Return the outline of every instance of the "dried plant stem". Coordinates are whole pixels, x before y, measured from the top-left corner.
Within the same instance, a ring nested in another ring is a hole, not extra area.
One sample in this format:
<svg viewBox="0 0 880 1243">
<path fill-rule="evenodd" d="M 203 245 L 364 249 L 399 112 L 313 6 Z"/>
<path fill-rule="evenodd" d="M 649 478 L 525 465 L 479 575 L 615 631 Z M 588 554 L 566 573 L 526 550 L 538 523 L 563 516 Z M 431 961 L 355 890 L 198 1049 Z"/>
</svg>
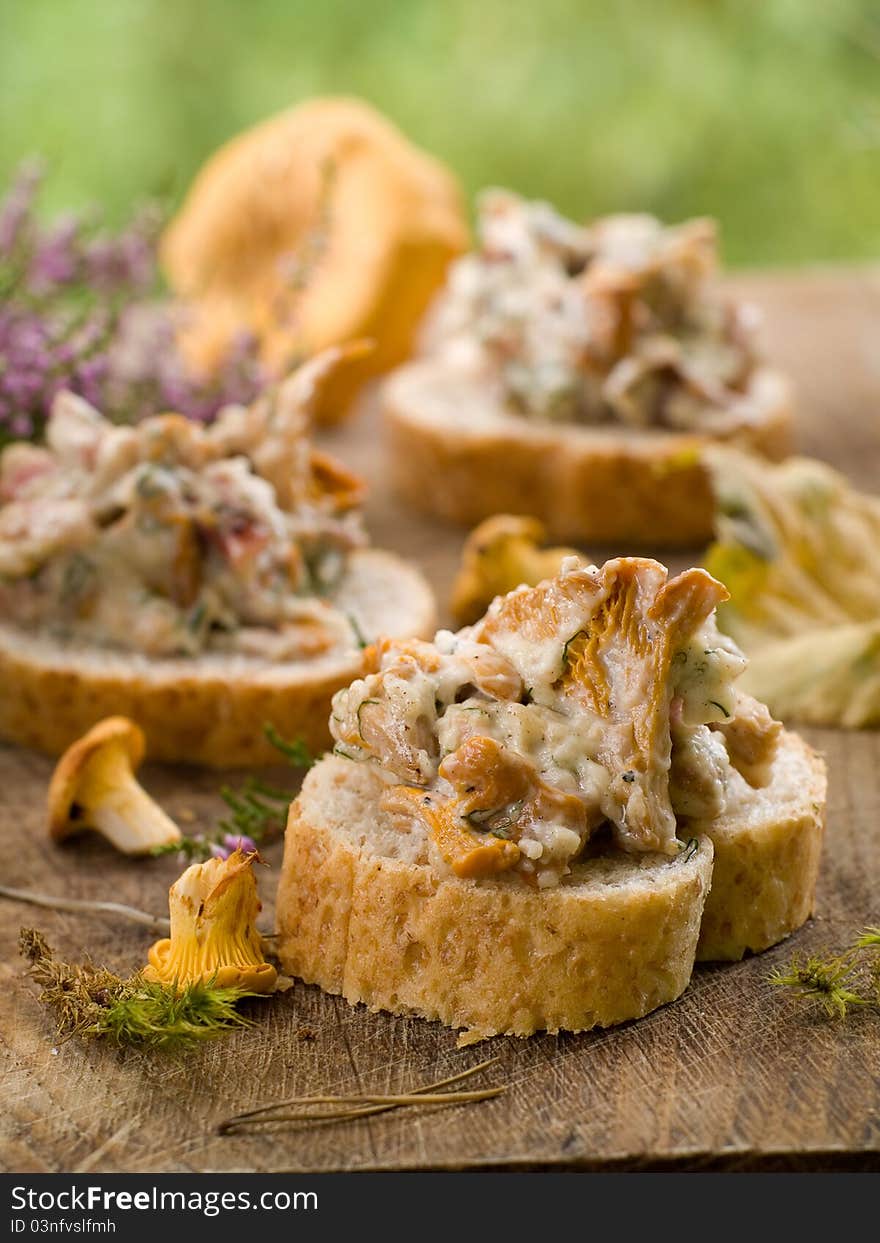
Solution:
<svg viewBox="0 0 880 1243">
<path fill-rule="evenodd" d="M 313 1096 L 298 1098 L 292 1102 L 297 1105 L 338 1105 L 379 1104 L 391 1106 L 418 1104 L 433 1104 L 454 1101 L 461 1103 L 474 1099 L 483 1099 L 488 1095 L 496 1095 L 505 1090 L 502 1086 L 497 1088 L 457 1092 L 422 1092 L 416 1091 L 406 1094 L 372 1094 Z"/>
<path fill-rule="evenodd" d="M 424 1093 L 435 1091 L 462 1081 L 497 1063 L 501 1059 L 494 1057 L 444 1079 L 430 1083 L 421 1088 L 414 1089 L 413 1095 L 420 1095 Z M 255 1107 L 250 1110 L 242 1112 L 229 1121 L 237 1121 L 251 1118 L 259 1114 L 307 1102 L 315 1103 L 316 1097 L 294 1097 Z M 348 1096 L 346 1100 L 358 1099 L 365 1100 L 363 1096 L 356 1097 Z"/>
<path fill-rule="evenodd" d="M 218 1126 L 218 1133 L 225 1134 L 247 1124 L 308 1121 L 347 1121 L 383 1113 L 405 1105 L 466 1103 L 493 1098 L 506 1090 L 505 1086 L 466 1092 L 443 1092 L 438 1090 L 453 1085 L 473 1076 L 500 1061 L 497 1056 L 458 1073 L 415 1089 L 411 1093 L 394 1095 L 371 1094 L 295 1097 L 257 1107 L 234 1116 Z M 345 1108 L 336 1111 L 316 1110 L 278 1115 L 275 1111 L 302 1105 L 329 1104 L 351 1105 L 363 1101 L 363 1108 Z"/>
<path fill-rule="evenodd" d="M 148 927 L 153 931 L 167 933 L 171 927 L 168 917 L 159 917 L 126 905 L 112 902 L 75 899 L 62 897 L 0 885 L 0 896 L 15 901 L 56 910 L 77 913 L 98 913 L 115 915 Z"/>
<path fill-rule="evenodd" d="M 494 1088 L 470 1092 L 460 1092 L 441 1093 L 434 1095 L 414 1095 L 408 1098 L 387 1097 L 361 1098 L 356 1099 L 373 1099 L 386 1102 L 371 1109 L 305 1110 L 294 1113 L 277 1115 L 252 1121 L 288 1123 L 315 1121 L 348 1121 L 374 1113 L 389 1111 L 403 1106 L 473 1103 L 494 1098 L 506 1091 L 505 1085 Z"/>
</svg>

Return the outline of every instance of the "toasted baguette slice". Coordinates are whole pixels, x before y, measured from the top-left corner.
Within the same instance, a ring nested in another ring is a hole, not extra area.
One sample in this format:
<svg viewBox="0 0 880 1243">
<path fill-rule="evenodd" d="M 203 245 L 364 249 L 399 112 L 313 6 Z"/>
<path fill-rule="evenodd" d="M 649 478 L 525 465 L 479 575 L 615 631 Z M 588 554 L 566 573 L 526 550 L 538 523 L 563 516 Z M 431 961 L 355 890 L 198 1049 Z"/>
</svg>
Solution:
<svg viewBox="0 0 880 1243">
<path fill-rule="evenodd" d="M 157 659 L 105 649 L 63 645 L 0 624 L 0 739 L 58 754 L 94 724 L 108 715 L 125 715 L 138 722 L 147 736 L 147 753 L 151 759 L 218 766 L 257 765 L 277 762 L 279 756 L 264 735 L 264 724 L 271 723 L 286 738 L 302 738 L 313 751 L 321 751 L 330 741 L 328 723 L 331 695 L 360 675 L 362 654 L 359 648 L 299 663 L 280 664 L 241 655 L 209 654 L 193 658 Z M 431 590 L 420 573 L 393 555 L 379 550 L 356 551 L 332 602 L 353 616 L 361 633 L 369 639 L 379 634 L 429 636 L 435 627 L 435 607 Z"/>
<path fill-rule="evenodd" d="M 712 863 L 712 844 L 704 837 L 677 856 L 609 853 L 578 864 L 558 888 L 538 890 L 511 875 L 476 881 L 438 875 L 428 863 L 424 836 L 397 831 L 377 803 L 384 785 L 369 766 L 329 755 L 310 772 L 290 813 L 277 903 L 280 957 L 286 971 L 369 1008 L 414 1014 L 483 1035 L 505 1033 L 526 1036 L 538 1030 L 584 1030 L 637 1018 L 680 995 L 690 979 Z"/>
<path fill-rule="evenodd" d="M 698 458 L 709 437 L 670 431 L 539 423 L 505 412 L 485 386 L 436 362 L 420 361 L 397 370 L 382 387 L 382 398 L 394 485 L 407 501 L 430 514 L 471 526 L 497 512 L 528 513 L 544 522 L 549 538 L 597 543 L 636 541 L 656 547 L 686 546 L 707 541 L 712 535 L 714 504 L 708 474 Z M 777 460 L 789 452 L 792 412 L 790 383 L 781 373 L 765 367 L 755 372 L 749 393 L 762 412 L 761 418 L 728 441 Z"/>
<path fill-rule="evenodd" d="M 534 890 L 513 876 L 477 881 L 438 876 L 428 864 L 425 839 L 416 832 L 401 835 L 377 804 L 383 785 L 369 766 L 328 756 L 309 775 L 290 812 L 278 898 L 279 955 L 286 970 L 350 1001 L 398 1013 L 411 1013 L 485 1034 L 588 1029 L 638 1017 L 677 997 L 687 985 L 695 960 L 735 960 L 783 940 L 811 915 L 824 826 L 825 774 L 824 761 L 795 734 L 783 733 L 769 786 L 757 791 L 743 785 L 734 808 L 717 821 L 689 825 L 698 847 L 676 857 L 611 852 L 580 862 L 557 889 Z"/>
<path fill-rule="evenodd" d="M 714 844 L 715 856 L 711 889 L 706 903 L 697 954 L 698 960 L 739 960 L 748 952 L 760 952 L 784 939 L 803 924 L 812 914 L 824 829 L 827 780 L 824 760 L 795 733 L 783 732 L 773 765 L 771 781 L 766 787 L 755 789 L 743 783 L 734 804 L 717 821 L 693 821 L 687 831 L 708 836 Z"/>
</svg>

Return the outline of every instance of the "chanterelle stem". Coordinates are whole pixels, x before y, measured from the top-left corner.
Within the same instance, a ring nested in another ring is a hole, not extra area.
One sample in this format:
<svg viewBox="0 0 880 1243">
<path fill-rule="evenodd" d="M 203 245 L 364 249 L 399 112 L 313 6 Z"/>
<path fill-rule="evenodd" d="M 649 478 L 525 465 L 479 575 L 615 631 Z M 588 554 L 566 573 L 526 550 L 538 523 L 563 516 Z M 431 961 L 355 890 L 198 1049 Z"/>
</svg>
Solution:
<svg viewBox="0 0 880 1243">
<path fill-rule="evenodd" d="M 128 765 L 105 762 L 92 778 L 83 796 L 88 823 L 103 834 L 119 850 L 128 854 L 147 854 L 155 847 L 181 840 L 180 830 L 156 802 L 146 793 L 133 776 Z"/>
</svg>

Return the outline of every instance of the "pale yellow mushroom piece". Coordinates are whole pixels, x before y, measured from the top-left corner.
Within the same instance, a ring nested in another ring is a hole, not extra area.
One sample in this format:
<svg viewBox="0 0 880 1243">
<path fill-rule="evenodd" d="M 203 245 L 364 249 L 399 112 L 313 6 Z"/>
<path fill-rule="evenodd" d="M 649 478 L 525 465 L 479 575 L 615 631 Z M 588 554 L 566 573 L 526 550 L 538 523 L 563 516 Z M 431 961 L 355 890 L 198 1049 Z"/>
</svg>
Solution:
<svg viewBox="0 0 880 1243">
<path fill-rule="evenodd" d="M 750 660 L 738 686 L 767 705 L 773 715 L 785 721 L 849 728 L 878 728 L 880 722 L 880 497 L 855 490 L 847 478 L 823 462 L 795 456 L 777 465 L 728 447 L 716 447 L 704 453 L 714 487 L 716 539 L 703 558 L 708 571 L 727 586 L 731 599 L 718 609 L 719 626 L 739 644 Z"/>
<path fill-rule="evenodd" d="M 134 775 L 145 755 L 145 738 L 141 728 L 128 718 L 117 716 L 102 720 L 68 748 L 59 761 L 52 776 L 48 796 L 48 827 L 51 838 L 57 842 L 87 829 L 98 831 L 118 850 L 128 855 L 146 855 L 155 848 L 180 840 L 180 830 L 137 781 Z"/>
<path fill-rule="evenodd" d="M 180 988 L 194 983 L 211 981 L 218 988 L 237 988 L 247 993 L 266 994 L 274 992 L 278 984 L 277 970 L 264 960 L 261 937 L 256 928 L 256 919 L 261 908 L 252 864 L 257 856 L 236 850 L 226 859 L 214 858 L 186 869 L 169 891 L 170 937 L 159 940 L 149 950 L 145 979 Z"/>
<path fill-rule="evenodd" d="M 544 580 L 558 575 L 564 558 L 573 557 L 584 567 L 590 562 L 576 550 L 565 547 L 541 548 L 547 534 L 543 524 L 535 518 L 505 514 L 499 514 L 486 519 L 471 532 L 463 547 L 460 567 L 452 589 L 451 608 L 458 625 L 474 624 L 483 615 L 494 598 L 507 593 L 520 585 L 533 586 Z"/>
</svg>

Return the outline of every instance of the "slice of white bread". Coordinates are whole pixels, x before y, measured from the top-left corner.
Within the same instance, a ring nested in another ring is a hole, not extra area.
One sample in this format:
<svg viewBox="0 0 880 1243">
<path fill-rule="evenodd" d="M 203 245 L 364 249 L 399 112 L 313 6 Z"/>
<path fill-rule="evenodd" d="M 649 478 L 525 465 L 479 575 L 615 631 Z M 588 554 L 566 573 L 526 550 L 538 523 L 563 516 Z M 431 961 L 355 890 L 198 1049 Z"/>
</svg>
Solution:
<svg viewBox="0 0 880 1243">
<path fill-rule="evenodd" d="M 698 960 L 739 960 L 748 952 L 760 952 L 784 939 L 803 924 L 812 913 L 823 838 L 827 782 L 824 760 L 795 733 L 782 733 L 768 786 L 756 789 L 739 780 L 734 803 L 716 821 L 690 821 L 687 832 L 709 836 L 716 850 L 711 889 L 705 907 L 697 954 Z"/>
<path fill-rule="evenodd" d="M 328 723 L 331 696 L 361 673 L 363 658 L 360 648 L 296 663 L 278 663 L 236 654 L 211 653 L 191 658 L 157 659 L 109 649 L 66 646 L 0 623 L 0 739 L 58 754 L 103 717 L 122 714 L 136 721 L 146 734 L 150 759 L 218 766 L 246 766 L 278 763 L 278 754 L 265 737 L 264 724 L 271 723 L 285 738 L 301 738 L 318 753 L 330 742 Z M 431 636 L 435 626 L 435 604 L 429 585 L 418 571 L 394 555 L 377 549 L 355 551 L 331 602 L 352 616 L 366 640 L 381 634 Z"/>
<path fill-rule="evenodd" d="M 543 521 L 549 538 L 597 543 L 636 541 L 656 547 L 686 546 L 707 541 L 713 533 L 714 500 L 708 476 L 699 455 L 711 438 L 702 435 L 654 429 L 641 431 L 614 424 L 600 427 L 532 421 L 504 411 L 487 386 L 438 362 L 424 360 L 399 368 L 381 388 L 393 484 L 408 502 L 432 515 L 471 526 L 498 512 L 527 513 Z M 764 367 L 753 374 L 749 393 L 761 416 L 726 441 L 779 460 L 789 452 L 793 396 L 786 376 Z"/>
<path fill-rule="evenodd" d="M 310 772 L 290 812 L 277 903 L 278 953 L 286 971 L 350 1001 L 398 1013 L 412 1013 L 484 1035 L 504 1033 L 526 1036 L 538 1030 L 584 1030 L 637 1018 L 680 995 L 690 979 L 712 863 L 712 844 L 704 837 L 677 856 L 610 853 L 576 864 L 571 875 L 554 889 L 536 889 L 511 874 L 480 881 L 441 876 L 428 864 L 424 835 L 400 832 L 377 805 L 384 783 L 368 765 L 329 755 Z"/>
<path fill-rule="evenodd" d="M 695 841 L 678 856 L 625 854 L 612 850 L 578 863 L 559 887 L 539 891 L 512 874 L 478 881 L 440 875 L 429 865 L 425 837 L 418 829 L 402 834 L 377 804 L 384 785 L 371 767 L 332 755 L 312 769 L 290 811 L 277 905 L 279 955 L 286 971 L 355 1003 L 399 1013 L 412 1013 L 479 1033 L 528 1035 L 538 1030 L 584 1030 L 637 1018 L 680 995 L 690 979 L 695 959 L 736 959 L 781 940 L 810 917 L 824 826 L 825 771 L 823 761 L 794 734 L 783 733 L 769 786 L 760 791 L 744 786 L 735 808 L 718 820 L 689 826 Z"/>
</svg>

